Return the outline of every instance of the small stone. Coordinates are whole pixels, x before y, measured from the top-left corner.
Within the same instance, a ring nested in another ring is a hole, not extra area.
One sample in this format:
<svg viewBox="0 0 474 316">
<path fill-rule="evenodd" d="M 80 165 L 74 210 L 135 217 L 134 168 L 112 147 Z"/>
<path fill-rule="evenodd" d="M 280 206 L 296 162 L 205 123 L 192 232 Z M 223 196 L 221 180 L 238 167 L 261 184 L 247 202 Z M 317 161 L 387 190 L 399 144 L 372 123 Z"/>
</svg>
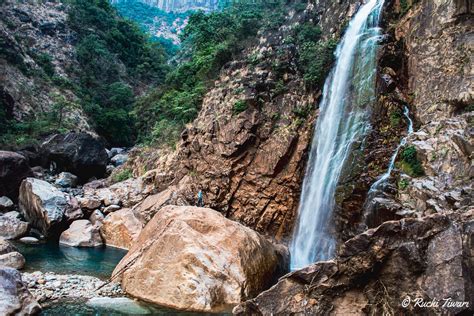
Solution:
<svg viewBox="0 0 474 316">
<path fill-rule="evenodd" d="M 21 242 L 27 244 L 38 244 L 39 242 L 39 240 L 38 239 L 34 237 L 29 236 L 27 237 L 23 237 L 18 240 Z"/>
<path fill-rule="evenodd" d="M 55 182 L 55 184 L 64 188 L 71 188 L 77 186 L 78 182 L 78 177 L 71 173 L 67 172 L 61 172 Z"/>
<path fill-rule="evenodd" d="M 3 197 L 0 197 L 0 212 L 4 212 L 13 209 L 14 205 L 11 199 L 5 196 L 1 196 Z"/>
<path fill-rule="evenodd" d="M 43 285 L 47 282 L 43 279 L 38 279 L 37 282 L 38 284 Z"/>
<path fill-rule="evenodd" d="M 108 206 L 104 209 L 104 213 L 107 214 L 114 212 L 122 208 L 118 205 L 111 205 L 109 206 Z"/>
</svg>

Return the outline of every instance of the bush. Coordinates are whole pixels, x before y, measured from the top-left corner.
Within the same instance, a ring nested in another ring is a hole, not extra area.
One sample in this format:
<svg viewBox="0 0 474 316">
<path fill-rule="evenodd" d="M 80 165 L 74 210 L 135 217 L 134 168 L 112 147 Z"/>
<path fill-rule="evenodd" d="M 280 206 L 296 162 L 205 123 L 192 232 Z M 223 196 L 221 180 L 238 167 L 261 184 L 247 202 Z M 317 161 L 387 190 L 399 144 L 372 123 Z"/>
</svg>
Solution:
<svg viewBox="0 0 474 316">
<path fill-rule="evenodd" d="M 420 162 L 418 159 L 416 150 L 415 146 L 407 146 L 409 147 L 405 147 L 401 153 L 402 165 L 402 170 L 409 175 L 415 177 L 424 175 L 424 171 Z"/>
<path fill-rule="evenodd" d="M 55 73 L 55 69 L 53 64 L 52 63 L 52 58 L 49 54 L 45 53 L 40 53 L 42 54 L 31 54 L 36 63 L 38 64 L 49 77 L 52 77 Z"/>
<path fill-rule="evenodd" d="M 406 179 L 401 179 L 398 183 L 398 188 L 401 190 L 405 190 L 409 185 L 409 181 Z"/>
<path fill-rule="evenodd" d="M 300 48 L 299 65 L 304 75 L 304 79 L 307 86 L 311 88 L 321 88 L 323 85 L 326 77 L 331 68 L 335 58 L 333 53 L 337 45 L 336 41 L 330 40 L 329 41 L 313 43 L 315 42 L 306 43 Z"/>
<path fill-rule="evenodd" d="M 127 168 L 124 169 L 117 172 L 112 175 L 112 181 L 115 183 L 124 181 L 129 179 L 133 177 L 132 170 Z"/>
<path fill-rule="evenodd" d="M 233 107 L 233 112 L 234 114 L 238 114 L 246 110 L 247 110 L 248 106 L 247 102 L 244 100 L 239 100 L 237 101 L 236 101 Z"/>
</svg>

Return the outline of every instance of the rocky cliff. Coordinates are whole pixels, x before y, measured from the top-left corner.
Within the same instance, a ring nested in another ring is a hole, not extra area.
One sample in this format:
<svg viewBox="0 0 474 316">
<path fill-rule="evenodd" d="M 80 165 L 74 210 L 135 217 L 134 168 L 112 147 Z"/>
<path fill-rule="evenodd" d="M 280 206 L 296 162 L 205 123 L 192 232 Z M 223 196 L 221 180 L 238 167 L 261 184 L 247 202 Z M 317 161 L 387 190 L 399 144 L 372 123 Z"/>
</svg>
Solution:
<svg viewBox="0 0 474 316">
<path fill-rule="evenodd" d="M 310 5 L 304 14 L 289 12 L 287 20 L 278 30 L 265 31 L 259 35 L 258 44 L 245 50 L 242 58 L 227 65 L 210 91 L 205 95 L 198 118 L 183 131 L 177 150 L 171 154 L 155 153 L 150 156 L 160 158 L 147 165 L 145 169 L 155 169 L 158 194 L 148 199 L 158 201 L 149 219 L 163 204 L 196 204 L 198 190 L 203 192 L 205 205 L 221 212 L 227 217 L 238 221 L 258 231 L 282 240 L 290 235 L 294 221 L 307 157 L 307 153 L 317 112 L 314 108 L 318 102 L 320 90 L 307 88 L 297 64 L 299 49 L 291 40 L 298 25 L 306 22 L 314 25 L 319 24 L 326 39 L 338 38 L 341 28 L 355 10 L 354 1 L 345 1 L 340 4 L 324 1 L 318 6 Z M 138 174 L 143 173 L 145 153 L 141 152 L 135 159 L 131 159 L 128 164 Z"/>
<path fill-rule="evenodd" d="M 473 90 L 472 81 L 472 1 L 386 1 L 384 18 L 386 34 L 379 60 L 379 99 L 374 109 L 379 119 L 373 119 L 373 128 L 365 143 L 365 154 L 350 160 L 338 194 L 339 206 L 334 217 L 336 222 L 341 245 L 335 260 L 315 264 L 282 278 L 276 286 L 234 310 L 238 314 L 277 314 L 290 312 L 308 314 L 344 313 L 367 314 L 415 314 L 427 311 L 421 302 L 435 302 L 430 312 L 450 314 L 472 311 L 474 305 L 472 250 L 472 181 L 472 114 Z M 410 115 L 415 121 L 415 132 L 409 135 L 397 158 L 396 167 L 388 181 L 368 197 L 367 192 L 374 179 L 384 171 L 401 135 L 406 135 L 406 126 L 400 112 L 402 105 L 410 108 Z M 368 227 L 375 227 L 362 233 Z"/>
<path fill-rule="evenodd" d="M 76 35 L 67 25 L 67 15 L 66 8 L 63 4 L 52 2 L 43 3 L 2 1 L 0 19 L 0 74 L 1 78 L 0 89 L 0 102 L 7 118 L 22 121 L 51 111 L 54 105 L 62 97 L 74 102 L 78 99 L 71 87 L 70 69 L 78 67 L 75 55 L 74 45 L 76 40 Z M 69 120 L 79 130 L 92 130 L 85 115 L 79 107 L 71 107 L 65 113 L 65 120 Z"/>
</svg>

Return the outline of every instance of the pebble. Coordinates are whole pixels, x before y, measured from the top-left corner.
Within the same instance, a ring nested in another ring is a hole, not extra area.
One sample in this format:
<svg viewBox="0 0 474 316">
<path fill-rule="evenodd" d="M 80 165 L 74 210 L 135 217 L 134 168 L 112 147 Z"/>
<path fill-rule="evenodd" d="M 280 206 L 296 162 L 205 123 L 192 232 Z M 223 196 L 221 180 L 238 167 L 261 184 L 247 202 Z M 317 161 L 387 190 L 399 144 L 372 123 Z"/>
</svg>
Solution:
<svg viewBox="0 0 474 316">
<path fill-rule="evenodd" d="M 22 273 L 22 278 L 29 290 L 40 303 L 48 301 L 54 301 L 64 299 L 88 299 L 98 297 L 120 297 L 125 295 L 118 283 L 112 282 L 107 284 L 99 289 L 105 282 L 95 277 L 82 275 L 61 275 L 48 272 L 44 273 L 37 271 L 31 273 L 27 272 Z"/>
</svg>

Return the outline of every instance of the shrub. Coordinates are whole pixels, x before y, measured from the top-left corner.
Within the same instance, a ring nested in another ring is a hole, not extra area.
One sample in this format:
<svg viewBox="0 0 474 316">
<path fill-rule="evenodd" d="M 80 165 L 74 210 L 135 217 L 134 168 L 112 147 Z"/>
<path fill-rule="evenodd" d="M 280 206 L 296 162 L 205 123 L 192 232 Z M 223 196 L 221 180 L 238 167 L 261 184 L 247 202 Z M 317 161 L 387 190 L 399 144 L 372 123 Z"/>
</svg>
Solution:
<svg viewBox="0 0 474 316">
<path fill-rule="evenodd" d="M 337 45 L 335 41 L 329 39 L 329 41 L 313 43 L 315 42 L 306 43 L 300 48 L 299 64 L 301 69 L 304 74 L 304 79 L 307 86 L 311 88 L 320 88 L 324 83 L 326 77 L 334 61 L 334 55 L 333 53 Z"/>
<path fill-rule="evenodd" d="M 424 175 L 424 172 L 421 164 L 419 160 L 418 159 L 416 150 L 415 146 L 411 146 L 405 147 L 401 153 L 402 165 L 402 170 L 409 175 L 415 177 Z"/>
<path fill-rule="evenodd" d="M 239 100 L 237 101 L 236 101 L 233 107 L 233 112 L 234 114 L 238 114 L 244 111 L 248 108 L 248 105 L 246 101 L 244 100 Z"/>
<path fill-rule="evenodd" d="M 406 179 L 401 179 L 398 183 L 398 188 L 401 190 L 405 190 L 409 185 L 409 181 Z"/>
<path fill-rule="evenodd" d="M 54 66 L 52 62 L 52 58 L 49 54 L 45 53 L 40 53 L 42 54 L 32 54 L 32 56 L 35 61 L 43 70 L 49 77 L 51 77 L 55 74 L 55 70 Z"/>
<path fill-rule="evenodd" d="M 115 183 L 124 181 L 129 179 L 133 177 L 132 170 L 127 168 L 124 169 L 117 172 L 112 175 L 112 181 Z"/>
<path fill-rule="evenodd" d="M 390 124 L 392 127 L 396 127 L 399 126 L 400 122 L 401 122 L 401 118 L 402 114 L 400 110 L 399 109 L 395 109 L 397 110 L 392 111 L 389 116 L 390 120 Z"/>
</svg>

